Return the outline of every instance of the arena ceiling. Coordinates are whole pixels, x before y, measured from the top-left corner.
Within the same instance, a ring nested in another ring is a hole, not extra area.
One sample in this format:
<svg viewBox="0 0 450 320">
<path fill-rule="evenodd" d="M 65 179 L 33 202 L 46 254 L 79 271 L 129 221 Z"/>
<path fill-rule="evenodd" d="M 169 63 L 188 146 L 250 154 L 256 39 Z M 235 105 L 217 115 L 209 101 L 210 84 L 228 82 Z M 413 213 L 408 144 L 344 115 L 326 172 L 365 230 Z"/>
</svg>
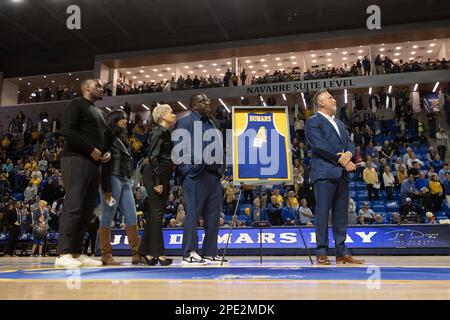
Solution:
<svg viewBox="0 0 450 320">
<path fill-rule="evenodd" d="M 14 77 L 41 74 L 94 69 L 94 55 L 118 52 L 142 50 L 245 40 L 337 30 L 358 29 L 365 28 L 367 16 L 366 9 L 371 3 L 381 6 L 381 18 L 382 26 L 388 26 L 444 20 L 450 19 L 450 2 L 446 0 L 338 0 L 300 1 L 296 0 L 140 0 L 0 0 L 0 71 L 4 72 L 6 77 Z M 81 9 L 81 30 L 71 31 L 66 28 L 67 7 L 74 4 L 79 5 Z"/>
</svg>

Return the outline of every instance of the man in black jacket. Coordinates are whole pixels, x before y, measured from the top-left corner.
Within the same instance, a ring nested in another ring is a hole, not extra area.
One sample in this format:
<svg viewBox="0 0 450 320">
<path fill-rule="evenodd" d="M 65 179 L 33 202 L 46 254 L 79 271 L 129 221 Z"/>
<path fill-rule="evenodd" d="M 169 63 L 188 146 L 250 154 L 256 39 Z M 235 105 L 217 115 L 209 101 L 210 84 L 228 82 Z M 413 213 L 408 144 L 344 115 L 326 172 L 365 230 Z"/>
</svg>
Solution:
<svg viewBox="0 0 450 320">
<path fill-rule="evenodd" d="M 7 210 L 5 222 L 7 230 L 9 230 L 9 238 L 5 254 L 11 257 L 15 256 L 14 252 L 20 235 L 21 229 L 21 213 L 19 209 L 20 207 L 20 203 L 15 203 L 14 205 L 10 205 Z"/>
<path fill-rule="evenodd" d="M 102 81 L 89 79 L 84 81 L 81 87 L 83 96 L 72 100 L 66 108 L 62 125 L 62 133 L 66 140 L 61 158 L 61 164 L 66 194 L 60 220 L 58 244 L 58 257 L 55 262 L 55 266 L 62 267 L 101 266 L 102 262 L 89 258 L 82 254 L 83 239 L 84 231 L 93 213 L 100 182 L 100 162 L 108 162 L 111 154 L 104 149 L 104 134 L 106 127 L 104 118 L 101 112 L 94 104 L 97 100 L 101 100 L 103 95 Z"/>
</svg>

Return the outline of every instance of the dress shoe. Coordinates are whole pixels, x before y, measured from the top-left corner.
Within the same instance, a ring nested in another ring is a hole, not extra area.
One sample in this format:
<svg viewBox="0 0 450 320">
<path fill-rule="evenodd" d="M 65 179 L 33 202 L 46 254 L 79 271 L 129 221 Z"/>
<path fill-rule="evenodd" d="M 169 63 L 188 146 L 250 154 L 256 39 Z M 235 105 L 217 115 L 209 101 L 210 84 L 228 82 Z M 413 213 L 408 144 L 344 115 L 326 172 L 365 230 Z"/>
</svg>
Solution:
<svg viewBox="0 0 450 320">
<path fill-rule="evenodd" d="M 150 266 L 153 266 L 157 264 L 158 260 L 156 257 L 148 256 L 149 255 L 144 255 L 140 257 L 142 258 L 141 259 L 145 261 L 145 265 L 146 264 Z"/>
<path fill-rule="evenodd" d="M 168 266 L 172 264 L 173 260 L 173 259 L 165 257 L 157 257 L 157 259 L 160 265 L 163 266 Z"/>
<path fill-rule="evenodd" d="M 345 255 L 347 256 L 336 257 L 336 264 L 364 264 L 365 262 L 365 260 L 355 258 L 350 255 Z"/>
<path fill-rule="evenodd" d="M 317 256 L 317 264 L 322 265 L 330 265 L 331 263 L 327 256 L 325 255 L 321 256 Z"/>
</svg>

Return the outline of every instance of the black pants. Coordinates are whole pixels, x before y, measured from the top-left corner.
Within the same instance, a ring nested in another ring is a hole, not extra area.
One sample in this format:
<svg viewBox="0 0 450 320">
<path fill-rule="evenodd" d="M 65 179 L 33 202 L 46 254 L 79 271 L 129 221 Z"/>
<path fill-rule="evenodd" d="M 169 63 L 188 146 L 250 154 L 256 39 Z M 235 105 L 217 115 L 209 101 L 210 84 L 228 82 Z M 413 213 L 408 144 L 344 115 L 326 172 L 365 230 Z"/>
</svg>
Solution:
<svg viewBox="0 0 450 320">
<path fill-rule="evenodd" d="M 10 229 L 9 236 L 9 238 L 7 246 L 5 253 L 11 255 L 13 255 L 19 238 L 21 230 L 20 226 L 13 225 Z"/>
<path fill-rule="evenodd" d="M 88 251 L 89 245 L 91 248 L 91 252 L 94 256 L 96 252 L 96 251 L 97 229 L 90 229 L 92 230 L 88 230 L 88 237 L 85 241 L 84 248 L 84 254 L 88 255 Z"/>
<path fill-rule="evenodd" d="M 140 255 L 149 255 L 155 257 L 164 256 L 164 247 L 162 227 L 163 227 L 163 219 L 169 194 L 170 183 L 169 178 L 162 177 L 163 190 L 162 194 L 156 193 L 154 189 L 156 185 L 152 176 L 151 170 L 151 166 L 145 166 L 143 174 L 143 179 L 144 185 L 148 193 L 147 201 L 149 202 L 149 221 L 146 221 L 143 237 L 141 239 L 139 251 Z"/>
<path fill-rule="evenodd" d="M 375 200 L 379 200 L 378 189 L 374 188 L 375 187 L 371 184 L 367 184 L 368 197 L 369 201 L 372 201 L 372 192 L 375 198 Z"/>
<path fill-rule="evenodd" d="M 392 201 L 393 199 L 393 187 L 388 186 L 384 187 L 386 188 L 387 200 Z"/>
<path fill-rule="evenodd" d="M 99 189 L 99 164 L 87 158 L 75 156 L 63 157 L 61 161 L 62 172 L 64 180 L 64 184 L 66 193 L 63 207 L 59 223 L 58 254 L 81 254 L 83 247 L 83 239 L 84 233 L 92 216 L 96 203 L 96 199 Z"/>
</svg>

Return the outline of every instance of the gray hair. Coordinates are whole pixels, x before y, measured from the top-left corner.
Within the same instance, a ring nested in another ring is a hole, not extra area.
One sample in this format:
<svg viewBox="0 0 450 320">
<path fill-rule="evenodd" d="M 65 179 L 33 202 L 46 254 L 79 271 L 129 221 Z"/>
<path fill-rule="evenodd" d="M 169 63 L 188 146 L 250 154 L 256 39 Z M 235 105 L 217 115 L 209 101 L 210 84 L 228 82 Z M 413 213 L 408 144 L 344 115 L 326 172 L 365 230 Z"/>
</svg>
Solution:
<svg viewBox="0 0 450 320">
<path fill-rule="evenodd" d="M 170 105 L 166 104 L 161 104 L 157 106 L 153 109 L 152 116 L 154 120 L 156 123 L 160 123 L 162 120 L 162 116 L 166 113 L 172 111 L 172 109 Z"/>
<path fill-rule="evenodd" d="M 318 101 L 320 96 L 324 93 L 328 93 L 330 92 L 326 89 L 322 89 L 318 91 L 317 91 L 315 95 L 314 96 L 314 110 L 317 111 L 319 107 Z"/>
</svg>

